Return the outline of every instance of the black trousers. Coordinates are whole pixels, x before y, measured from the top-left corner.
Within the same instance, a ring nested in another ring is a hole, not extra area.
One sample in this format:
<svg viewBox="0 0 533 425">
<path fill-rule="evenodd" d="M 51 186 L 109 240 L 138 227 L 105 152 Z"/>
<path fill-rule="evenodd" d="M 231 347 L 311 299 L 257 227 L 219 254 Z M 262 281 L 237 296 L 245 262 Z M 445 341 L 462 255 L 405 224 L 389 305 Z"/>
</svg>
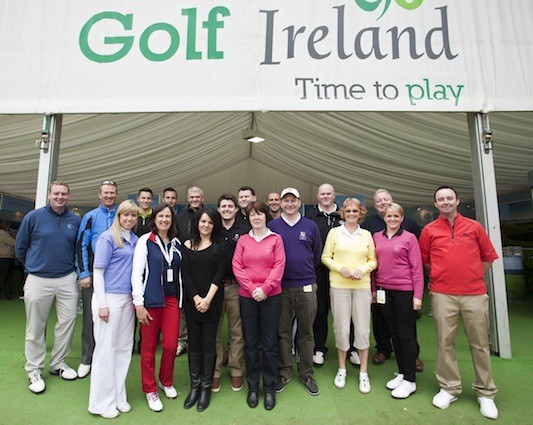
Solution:
<svg viewBox="0 0 533 425">
<path fill-rule="evenodd" d="M 411 382 L 416 382 L 416 372 L 415 365 L 418 354 L 418 347 L 416 335 L 416 323 L 417 313 L 413 308 L 413 291 L 402 291 L 385 289 L 386 297 L 386 304 L 374 304 L 377 306 L 376 310 L 380 310 L 391 334 L 399 372 L 404 375 L 404 379 Z"/>
<path fill-rule="evenodd" d="M 325 355 L 329 349 L 325 346 L 328 334 L 328 317 L 330 309 L 330 295 L 329 270 L 321 267 L 316 269 L 316 280 L 318 288 L 317 291 L 317 312 L 313 327 L 315 346 L 315 351 L 322 351 Z"/>
<path fill-rule="evenodd" d="M 13 298 L 13 280 L 14 262 L 14 258 L 0 258 L 0 290 L 3 289 L 5 297 L 9 299 Z"/>
<path fill-rule="evenodd" d="M 266 298 L 266 301 L 258 302 L 251 298 L 239 296 L 240 310 L 244 341 L 245 342 L 244 353 L 246 368 L 246 377 L 250 391 L 258 391 L 260 374 L 262 374 L 263 382 L 263 388 L 265 393 L 274 393 L 274 383 L 277 376 L 278 368 L 278 332 L 281 309 L 281 294 Z M 260 369 L 259 361 L 259 349 L 260 345 L 262 350 L 262 365 Z"/>
</svg>

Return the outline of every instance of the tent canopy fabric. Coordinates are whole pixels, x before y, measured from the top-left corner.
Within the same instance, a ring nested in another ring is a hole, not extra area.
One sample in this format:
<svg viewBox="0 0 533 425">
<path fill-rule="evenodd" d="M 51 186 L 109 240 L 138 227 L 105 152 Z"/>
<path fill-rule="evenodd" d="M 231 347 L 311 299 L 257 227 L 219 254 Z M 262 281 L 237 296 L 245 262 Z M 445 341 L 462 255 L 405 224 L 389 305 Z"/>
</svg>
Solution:
<svg viewBox="0 0 533 425">
<path fill-rule="evenodd" d="M 241 132 L 250 126 L 251 112 L 196 112 L 191 113 L 111 114 L 80 114 L 64 115 L 63 122 L 58 177 L 70 183 L 72 195 L 71 205 L 92 205 L 96 203 L 99 183 L 106 178 L 118 182 L 120 194 L 136 193 L 139 188 L 148 186 L 157 194 L 169 185 L 178 189 L 178 203 L 186 203 L 186 189 L 195 184 L 204 189 L 206 203 L 216 203 L 218 196 L 226 191 L 236 193 L 241 185 L 252 185 L 261 200 L 270 191 L 292 186 L 299 188 L 304 203 L 314 203 L 317 186 L 325 182 L 331 183 L 339 194 L 362 194 L 369 198 L 377 188 L 384 187 L 391 191 L 397 201 L 406 206 L 426 205 L 431 203 L 433 190 L 441 184 L 452 184 L 458 191 L 462 200 L 473 200 L 472 172 L 466 115 L 461 113 L 335 112 L 255 112 L 258 128 L 268 136 L 266 142 L 253 144 L 243 140 Z M 0 192 L 33 199 L 35 194 L 39 156 L 39 150 L 33 142 L 40 137 L 42 115 L 2 115 L 0 119 L 0 150 Z M 528 175 L 533 163 L 532 135 L 533 112 L 490 113 L 490 122 L 494 135 L 494 156 L 498 194 L 528 189 Z"/>
</svg>

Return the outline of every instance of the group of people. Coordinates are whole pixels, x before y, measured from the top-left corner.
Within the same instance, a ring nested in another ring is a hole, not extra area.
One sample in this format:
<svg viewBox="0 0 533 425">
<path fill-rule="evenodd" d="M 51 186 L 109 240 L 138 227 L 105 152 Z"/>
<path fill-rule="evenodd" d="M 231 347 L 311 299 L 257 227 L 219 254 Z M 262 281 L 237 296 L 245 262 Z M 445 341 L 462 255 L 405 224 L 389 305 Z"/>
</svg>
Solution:
<svg viewBox="0 0 533 425">
<path fill-rule="evenodd" d="M 364 395 L 372 390 L 368 370 L 371 326 L 385 331 L 372 362 L 382 364 L 394 351 L 398 369 L 396 376 L 385 384 L 394 398 L 406 398 L 416 391 L 416 371 L 421 369 L 415 321 L 422 305 L 425 265 L 430 277 L 430 297 L 438 344 L 436 374 L 441 389 L 432 404 L 444 410 L 463 392 L 454 349 L 458 320 L 461 316 L 471 348 L 476 378 L 473 386 L 483 415 L 495 420 L 499 414 L 493 399 L 497 390 L 490 369 L 488 298 L 483 275 L 497 256 L 486 233 L 478 223 L 458 213 L 459 197 L 453 188 L 444 185 L 434 192 L 434 204 L 441 216 L 421 231 L 386 190 L 380 189 L 373 195 L 377 215 L 365 219 L 366 209 L 360 199 L 347 197 L 340 207 L 335 203 L 335 190 L 329 183 L 320 186 L 317 193 L 318 204 L 302 216 L 300 191 L 290 187 L 267 195 L 267 204 L 258 201 L 253 187 L 241 186 L 236 197 L 229 193 L 219 196 L 217 209 L 204 207 L 202 189 L 192 186 L 187 193 L 188 207 L 176 213 L 177 192 L 169 187 L 163 193 L 163 202 L 152 209 L 153 193 L 148 187 L 138 191 L 138 205 L 128 199 L 116 207 L 117 183 L 106 179 L 99 188 L 100 205 L 81 219 L 66 207 L 71 194 L 66 182 L 53 181 L 48 192 L 49 205 L 25 216 L 16 239 L 16 254 L 28 273 L 24 289 L 26 313 L 25 365 L 31 392 L 44 392 L 45 326 L 54 299 L 58 315 L 49 372 L 68 380 L 91 375 L 89 412 L 109 419 L 131 410 L 124 387 L 139 327 L 142 387 L 150 410 L 163 410 L 157 387 L 170 399 L 178 397 L 173 382 L 175 356 L 187 351 L 191 387 L 183 407 L 203 411 L 209 407 L 212 392 L 219 391 L 223 363 L 227 362 L 233 391 L 240 391 L 248 383 L 247 405 L 258 407 L 261 376 L 265 410 L 274 409 L 277 395 L 291 381 L 295 356 L 300 380 L 310 396 L 320 394 L 312 368 L 325 363 L 329 311 L 332 315 L 338 368 L 332 383 L 341 390 L 347 381 L 346 360 L 359 365 L 358 388 Z M 77 372 L 65 363 L 72 340 L 78 300 L 78 278 L 82 289 L 83 310 L 82 357 Z M 156 379 L 155 356 L 159 342 L 162 348 L 159 372 Z M 222 324 L 227 313 L 228 345 L 222 343 Z"/>
</svg>

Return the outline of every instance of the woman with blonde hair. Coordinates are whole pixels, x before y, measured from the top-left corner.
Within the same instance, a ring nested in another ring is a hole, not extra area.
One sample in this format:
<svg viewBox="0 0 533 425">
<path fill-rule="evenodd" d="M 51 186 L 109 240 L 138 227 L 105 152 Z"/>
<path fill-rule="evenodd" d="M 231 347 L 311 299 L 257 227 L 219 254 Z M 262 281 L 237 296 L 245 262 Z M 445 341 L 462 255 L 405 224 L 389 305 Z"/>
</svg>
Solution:
<svg viewBox="0 0 533 425">
<path fill-rule="evenodd" d="M 132 200 L 126 200 L 119 205 L 112 226 L 99 237 L 95 249 L 93 280 L 94 292 L 92 300 L 92 312 L 94 327 L 95 348 L 93 358 L 88 411 L 106 418 L 114 418 L 121 412 L 128 412 L 132 409 L 127 401 L 126 390 L 126 378 L 131 360 L 133 341 L 131 337 L 134 325 L 131 276 L 134 251 L 138 238 L 131 230 L 136 226 L 138 217 L 138 208 Z"/>
<path fill-rule="evenodd" d="M 404 399 L 416 391 L 416 361 L 418 354 L 418 346 L 416 336 L 416 322 L 417 314 L 421 307 L 424 285 L 424 281 L 421 252 L 419 244 L 415 235 L 406 230 L 401 229 L 401 225 L 404 219 L 404 210 L 399 204 L 393 203 L 385 210 L 384 219 L 387 229 L 373 234 L 379 266 L 372 283 L 373 296 L 377 301 L 377 307 L 381 309 L 384 318 L 391 333 L 398 367 L 396 377 L 387 382 L 386 386 L 391 392 L 393 398 Z"/>
<path fill-rule="evenodd" d="M 354 323 L 354 347 L 358 350 L 360 358 L 359 389 L 361 393 L 370 393 L 371 387 L 367 369 L 370 344 L 370 312 L 372 301 L 370 273 L 377 267 L 374 244 L 371 233 L 361 228 L 358 223 L 364 219 L 366 209 L 357 198 L 346 198 L 340 210 L 340 214 L 344 222 L 341 226 L 331 229 L 327 236 L 322 256 L 322 263 L 330 269 L 330 288 L 331 308 L 334 321 L 333 326 L 338 354 L 339 368 L 334 380 L 334 385 L 338 388 L 344 388 L 346 380 L 346 355 L 350 347 L 349 339 L 350 333 L 350 322 Z"/>
</svg>

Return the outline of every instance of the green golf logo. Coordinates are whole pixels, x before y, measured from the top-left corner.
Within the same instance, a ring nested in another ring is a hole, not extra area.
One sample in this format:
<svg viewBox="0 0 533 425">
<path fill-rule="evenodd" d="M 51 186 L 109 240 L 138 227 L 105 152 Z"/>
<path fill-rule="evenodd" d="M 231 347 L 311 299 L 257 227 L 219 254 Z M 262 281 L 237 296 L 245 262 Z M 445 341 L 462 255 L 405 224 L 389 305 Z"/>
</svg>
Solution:
<svg viewBox="0 0 533 425">
<path fill-rule="evenodd" d="M 362 9 L 367 12 L 371 12 L 375 10 L 383 3 L 384 7 L 382 13 L 377 19 L 379 19 L 383 16 L 390 6 L 391 0 L 373 0 L 375 1 L 367 0 L 355 0 L 355 3 Z M 413 10 L 418 8 L 422 4 L 423 0 L 395 0 L 396 3 L 401 7 L 408 10 Z"/>
</svg>

